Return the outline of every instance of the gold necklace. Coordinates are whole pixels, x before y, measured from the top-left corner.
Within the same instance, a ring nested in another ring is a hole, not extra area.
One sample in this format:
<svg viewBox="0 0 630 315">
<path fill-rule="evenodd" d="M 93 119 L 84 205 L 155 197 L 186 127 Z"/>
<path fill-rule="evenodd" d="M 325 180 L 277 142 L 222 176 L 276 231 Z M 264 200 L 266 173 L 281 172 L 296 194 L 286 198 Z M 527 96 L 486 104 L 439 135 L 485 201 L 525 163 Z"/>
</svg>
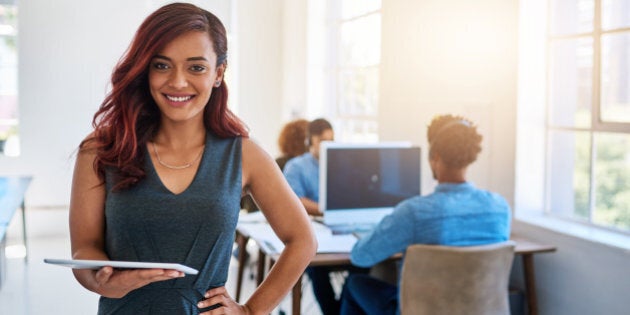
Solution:
<svg viewBox="0 0 630 315">
<path fill-rule="evenodd" d="M 160 164 L 165 167 L 171 169 L 176 170 L 180 170 L 188 168 L 192 166 L 192 165 L 199 160 L 203 153 L 205 146 L 202 149 L 199 154 L 194 160 L 189 163 L 183 165 L 177 166 L 171 165 L 166 163 L 162 161 L 159 155 L 156 147 L 155 142 L 151 142 L 153 147 L 154 152 L 159 163 Z"/>
</svg>

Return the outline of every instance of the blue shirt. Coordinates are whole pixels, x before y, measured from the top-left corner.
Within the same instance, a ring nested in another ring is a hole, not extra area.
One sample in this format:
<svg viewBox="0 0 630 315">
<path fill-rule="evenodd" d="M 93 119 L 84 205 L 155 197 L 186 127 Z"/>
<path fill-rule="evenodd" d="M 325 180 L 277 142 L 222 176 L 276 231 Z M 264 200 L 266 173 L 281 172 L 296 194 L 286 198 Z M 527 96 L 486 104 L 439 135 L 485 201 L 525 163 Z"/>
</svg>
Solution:
<svg viewBox="0 0 630 315">
<path fill-rule="evenodd" d="M 509 206 L 503 197 L 498 194 L 475 188 L 471 183 L 452 184 L 451 182 L 437 185 L 435 192 L 426 196 L 416 196 L 403 201 L 397 205 L 391 214 L 382 219 L 372 232 L 359 240 L 354 246 L 351 252 L 351 260 L 353 264 L 363 267 L 370 267 L 384 260 L 397 253 L 404 252 L 409 245 L 416 244 L 427 244 L 461 246 L 468 246 L 495 243 L 509 240 L 511 216 Z"/>
<path fill-rule="evenodd" d="M 290 159 L 286 164 L 283 172 L 288 183 L 295 193 L 300 198 L 305 197 L 317 202 L 319 201 L 319 161 L 310 153 L 307 153 Z"/>
</svg>

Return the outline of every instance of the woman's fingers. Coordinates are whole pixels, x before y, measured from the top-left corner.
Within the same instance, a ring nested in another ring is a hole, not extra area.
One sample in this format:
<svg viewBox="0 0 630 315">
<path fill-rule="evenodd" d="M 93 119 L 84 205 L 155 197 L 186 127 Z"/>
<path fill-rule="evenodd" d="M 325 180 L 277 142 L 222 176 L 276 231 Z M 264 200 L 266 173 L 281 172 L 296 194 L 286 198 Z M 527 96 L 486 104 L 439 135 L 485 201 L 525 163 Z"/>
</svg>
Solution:
<svg viewBox="0 0 630 315">
<path fill-rule="evenodd" d="M 214 288 L 210 290 L 207 291 L 205 295 L 206 298 L 210 298 L 210 297 L 218 295 L 224 295 L 228 297 L 230 297 L 230 296 L 227 290 L 224 286 L 222 286 L 220 287 Z"/>
<path fill-rule="evenodd" d="M 230 314 L 244 314 L 243 307 L 234 301 L 229 294 L 225 287 L 219 287 L 207 291 L 205 295 L 206 299 L 198 303 L 198 308 L 206 308 L 210 307 L 215 306 L 216 308 L 200 314 L 205 315 Z"/>
<path fill-rule="evenodd" d="M 143 281 L 147 281 L 147 283 L 171 279 L 175 278 L 184 277 L 184 273 L 176 270 L 160 269 L 135 269 L 131 274 L 139 279 L 142 279 Z M 132 274 L 135 273 L 135 275 Z"/>
<path fill-rule="evenodd" d="M 122 270 L 118 269 L 114 270 L 112 267 L 106 266 L 96 272 L 95 279 L 104 292 L 106 296 L 115 297 L 121 297 L 125 295 L 130 291 L 144 286 L 153 282 L 168 280 L 176 278 L 183 277 L 184 273 L 176 270 L 160 269 L 130 269 Z"/>
<path fill-rule="evenodd" d="M 102 286 L 108 282 L 113 273 L 113 268 L 108 266 L 100 268 L 101 269 L 96 272 L 95 277 L 95 278 L 98 284 Z"/>
</svg>

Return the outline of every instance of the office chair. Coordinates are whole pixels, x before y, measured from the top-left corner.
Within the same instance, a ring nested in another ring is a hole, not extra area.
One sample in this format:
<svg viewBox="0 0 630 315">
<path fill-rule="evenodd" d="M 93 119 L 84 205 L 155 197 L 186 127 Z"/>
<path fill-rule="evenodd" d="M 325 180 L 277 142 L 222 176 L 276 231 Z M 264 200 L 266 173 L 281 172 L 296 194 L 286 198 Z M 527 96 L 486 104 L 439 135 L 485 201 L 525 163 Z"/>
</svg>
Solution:
<svg viewBox="0 0 630 315">
<path fill-rule="evenodd" d="M 400 292 L 401 315 L 438 314 L 447 314 L 451 315 L 462 314 L 509 315 L 508 288 L 509 275 L 514 255 L 514 242 L 508 241 L 501 243 L 480 246 L 460 247 L 416 244 L 408 247 L 402 269 Z"/>
</svg>

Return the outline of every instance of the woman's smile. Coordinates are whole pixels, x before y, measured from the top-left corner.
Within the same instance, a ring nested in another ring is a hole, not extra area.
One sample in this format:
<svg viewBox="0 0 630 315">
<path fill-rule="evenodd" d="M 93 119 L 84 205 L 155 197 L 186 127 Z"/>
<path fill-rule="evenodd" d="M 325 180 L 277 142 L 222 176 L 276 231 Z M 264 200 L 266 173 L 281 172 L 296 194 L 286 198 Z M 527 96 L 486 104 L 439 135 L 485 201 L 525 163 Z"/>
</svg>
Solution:
<svg viewBox="0 0 630 315">
<path fill-rule="evenodd" d="M 192 100 L 195 96 L 196 95 L 181 95 L 167 94 L 163 94 L 163 95 L 168 101 L 171 106 L 180 107 L 182 107 L 188 104 L 188 102 Z"/>
</svg>

